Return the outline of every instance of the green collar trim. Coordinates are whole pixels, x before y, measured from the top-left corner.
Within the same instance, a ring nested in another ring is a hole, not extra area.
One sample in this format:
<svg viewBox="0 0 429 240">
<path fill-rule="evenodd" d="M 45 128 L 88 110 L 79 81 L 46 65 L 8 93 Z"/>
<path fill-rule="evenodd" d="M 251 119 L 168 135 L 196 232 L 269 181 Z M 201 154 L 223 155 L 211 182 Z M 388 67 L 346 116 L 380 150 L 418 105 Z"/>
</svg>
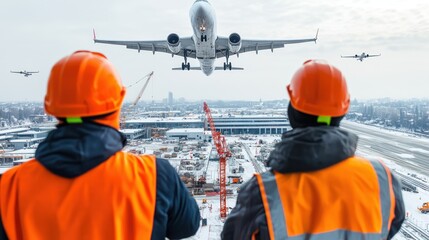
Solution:
<svg viewBox="0 0 429 240">
<path fill-rule="evenodd" d="M 319 123 L 324 123 L 328 125 L 329 127 L 331 122 L 331 117 L 329 116 L 318 116 L 317 121 Z"/>
<path fill-rule="evenodd" d="M 82 118 L 78 117 L 68 117 L 64 120 L 69 124 L 79 124 L 83 123 L 83 122 Z"/>
</svg>

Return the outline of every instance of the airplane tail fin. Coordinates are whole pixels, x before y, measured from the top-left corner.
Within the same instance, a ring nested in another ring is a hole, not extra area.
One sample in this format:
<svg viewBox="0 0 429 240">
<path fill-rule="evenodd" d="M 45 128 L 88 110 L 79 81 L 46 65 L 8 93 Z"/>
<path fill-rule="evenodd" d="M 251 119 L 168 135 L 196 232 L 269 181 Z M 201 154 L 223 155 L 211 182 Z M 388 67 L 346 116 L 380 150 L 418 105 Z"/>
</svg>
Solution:
<svg viewBox="0 0 429 240">
<path fill-rule="evenodd" d="M 318 37 L 319 29 L 318 27 L 315 38 L 314 39 L 315 45 L 317 42 Z"/>
<path fill-rule="evenodd" d="M 96 33 L 94 27 L 93 29 L 93 38 L 94 44 L 96 41 Z"/>
</svg>

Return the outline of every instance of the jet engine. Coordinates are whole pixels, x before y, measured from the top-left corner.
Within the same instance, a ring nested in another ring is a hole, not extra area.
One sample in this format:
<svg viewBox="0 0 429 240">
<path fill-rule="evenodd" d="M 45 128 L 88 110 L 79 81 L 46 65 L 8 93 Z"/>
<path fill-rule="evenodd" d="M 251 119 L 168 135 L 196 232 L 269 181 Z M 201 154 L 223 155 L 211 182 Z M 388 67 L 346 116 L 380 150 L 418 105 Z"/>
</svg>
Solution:
<svg viewBox="0 0 429 240">
<path fill-rule="evenodd" d="M 230 52 L 235 53 L 239 52 L 241 48 L 241 39 L 240 35 L 236 33 L 231 33 L 228 39 L 228 44 Z"/>
<path fill-rule="evenodd" d="M 173 53 L 176 54 L 180 52 L 181 48 L 181 44 L 180 39 L 178 35 L 174 33 L 170 33 L 167 38 L 168 46 L 169 50 Z"/>
</svg>

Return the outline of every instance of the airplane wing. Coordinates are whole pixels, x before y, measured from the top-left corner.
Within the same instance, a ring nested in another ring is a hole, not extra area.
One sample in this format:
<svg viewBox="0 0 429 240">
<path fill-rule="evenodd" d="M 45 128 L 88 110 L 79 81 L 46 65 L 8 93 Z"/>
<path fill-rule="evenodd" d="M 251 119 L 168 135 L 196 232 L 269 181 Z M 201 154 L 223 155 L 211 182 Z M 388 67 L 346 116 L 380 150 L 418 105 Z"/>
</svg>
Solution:
<svg viewBox="0 0 429 240">
<path fill-rule="evenodd" d="M 228 70 L 244 70 L 244 68 L 240 67 L 231 67 L 231 69 L 228 68 Z M 223 68 L 225 67 L 215 67 L 214 71 L 215 70 L 227 70 Z"/>
<path fill-rule="evenodd" d="M 381 54 L 378 54 L 374 55 L 366 55 L 366 57 L 374 57 L 381 56 Z"/>
<path fill-rule="evenodd" d="M 357 55 L 353 55 L 349 56 L 341 56 L 341 58 L 358 58 L 361 56 Z"/>
<path fill-rule="evenodd" d="M 186 56 L 192 58 L 196 58 L 195 47 L 192 37 L 180 38 L 181 44 L 181 49 L 178 53 L 174 53 L 169 50 L 167 40 L 139 41 L 131 41 L 109 40 L 101 40 L 96 38 L 94 33 L 94 43 L 99 43 L 117 45 L 122 45 L 129 49 L 136 49 L 138 52 L 143 51 L 151 51 L 154 55 L 156 51 L 157 52 L 161 52 L 175 55 L 184 56 L 184 52 L 186 49 Z"/>
<path fill-rule="evenodd" d="M 280 40 L 252 40 L 242 39 L 241 43 L 241 47 L 238 53 L 228 53 L 231 55 L 243 53 L 248 52 L 254 52 L 258 53 L 258 51 L 262 50 L 266 50 L 270 49 L 272 51 L 277 48 L 283 48 L 287 44 L 292 44 L 308 42 L 316 42 L 318 35 L 318 30 L 315 37 L 316 38 L 302 39 Z M 216 41 L 216 58 L 226 57 L 226 51 L 229 50 L 228 41 L 228 37 L 219 37 Z"/>
<path fill-rule="evenodd" d="M 190 67 L 189 71 L 190 70 L 201 70 L 201 68 L 199 67 Z M 184 70 L 182 68 L 178 67 L 174 68 L 171 69 L 173 70 Z M 186 68 L 185 70 L 187 70 Z"/>
<path fill-rule="evenodd" d="M 12 73 L 21 73 L 23 72 L 17 71 L 9 71 Z"/>
<path fill-rule="evenodd" d="M 39 71 L 28 71 L 30 72 L 26 72 L 31 74 L 34 73 L 39 73 Z"/>
</svg>

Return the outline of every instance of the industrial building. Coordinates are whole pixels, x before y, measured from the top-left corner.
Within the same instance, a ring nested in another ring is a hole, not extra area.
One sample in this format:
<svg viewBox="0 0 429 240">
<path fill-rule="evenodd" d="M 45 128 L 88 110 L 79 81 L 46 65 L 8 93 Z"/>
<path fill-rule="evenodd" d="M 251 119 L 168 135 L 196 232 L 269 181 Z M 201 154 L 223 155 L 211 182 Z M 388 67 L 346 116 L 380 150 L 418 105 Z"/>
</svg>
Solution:
<svg viewBox="0 0 429 240">
<path fill-rule="evenodd" d="M 271 116 L 261 115 L 228 115 L 226 116 L 213 116 L 213 120 L 216 126 L 216 130 L 220 132 L 225 135 L 229 135 L 252 134 L 256 135 L 265 134 L 281 134 L 291 128 L 287 117 L 280 115 Z M 206 123 L 206 129 L 209 129 L 209 125 Z"/>
<path fill-rule="evenodd" d="M 176 128 L 204 128 L 204 120 L 200 118 L 173 117 L 169 118 L 145 118 L 125 121 L 125 129 L 133 129 L 154 128 L 165 128 L 169 129 Z"/>
<path fill-rule="evenodd" d="M 166 132 L 166 136 L 168 139 L 175 140 L 193 140 L 206 141 L 210 142 L 212 137 L 211 132 L 207 131 L 206 130 L 205 132 L 203 128 L 185 128 L 181 129 L 173 129 L 169 130 Z"/>
<path fill-rule="evenodd" d="M 287 117 L 280 115 L 228 115 L 224 116 L 212 116 L 216 126 L 216 130 L 225 135 L 256 134 L 256 135 L 265 134 L 280 134 L 291 128 Z M 193 128 L 204 128 L 209 131 L 210 129 L 204 117 L 199 118 L 193 117 L 194 118 L 180 117 L 173 117 L 171 118 L 145 118 L 133 120 L 127 120 L 124 125 L 126 129 L 146 129 L 146 137 L 150 137 L 155 132 L 159 133 L 159 131 L 154 131 L 154 129 L 173 129 L 180 128 L 178 129 Z"/>
<path fill-rule="evenodd" d="M 140 138 L 144 138 L 146 137 L 146 133 L 145 129 L 121 129 L 120 131 L 125 135 L 128 140 L 132 140 Z"/>
</svg>

